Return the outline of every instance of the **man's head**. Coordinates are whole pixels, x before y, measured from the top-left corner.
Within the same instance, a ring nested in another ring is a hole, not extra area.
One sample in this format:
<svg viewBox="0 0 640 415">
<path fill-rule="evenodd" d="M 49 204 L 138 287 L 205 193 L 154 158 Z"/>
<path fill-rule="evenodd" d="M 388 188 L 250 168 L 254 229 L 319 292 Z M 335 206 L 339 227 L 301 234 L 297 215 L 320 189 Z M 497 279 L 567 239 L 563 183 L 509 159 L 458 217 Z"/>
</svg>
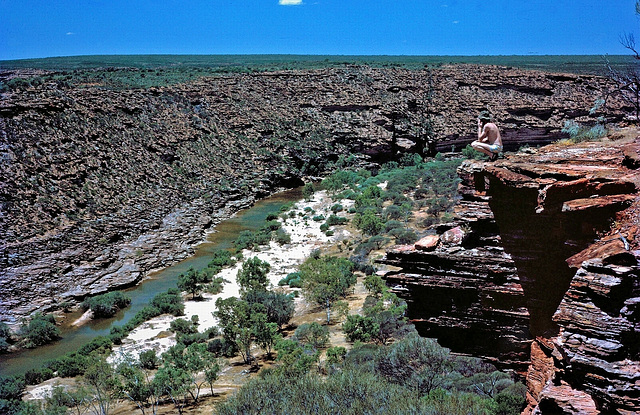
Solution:
<svg viewBox="0 0 640 415">
<path fill-rule="evenodd" d="M 485 111 L 487 110 L 483 111 L 479 114 L 478 119 L 484 124 L 491 122 L 492 118 L 491 114 L 487 111 Z"/>
</svg>

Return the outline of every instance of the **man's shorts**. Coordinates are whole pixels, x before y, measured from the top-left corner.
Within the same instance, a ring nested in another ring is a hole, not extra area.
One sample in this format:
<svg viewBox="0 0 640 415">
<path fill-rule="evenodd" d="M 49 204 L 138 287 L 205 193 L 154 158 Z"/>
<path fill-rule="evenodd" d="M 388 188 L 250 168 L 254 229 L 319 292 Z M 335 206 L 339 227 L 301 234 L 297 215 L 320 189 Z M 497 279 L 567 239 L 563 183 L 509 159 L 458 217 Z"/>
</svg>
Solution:
<svg viewBox="0 0 640 415">
<path fill-rule="evenodd" d="M 490 151 L 494 153 L 499 153 L 503 151 L 503 146 L 496 144 L 494 144 L 489 146 Z"/>
</svg>

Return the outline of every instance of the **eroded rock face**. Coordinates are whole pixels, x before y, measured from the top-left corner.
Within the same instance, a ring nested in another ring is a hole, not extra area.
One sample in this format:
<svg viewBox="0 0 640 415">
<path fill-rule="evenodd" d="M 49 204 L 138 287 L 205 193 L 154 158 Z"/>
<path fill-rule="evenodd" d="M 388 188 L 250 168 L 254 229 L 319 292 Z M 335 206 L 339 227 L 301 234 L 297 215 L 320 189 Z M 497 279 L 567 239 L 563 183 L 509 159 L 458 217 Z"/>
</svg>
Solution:
<svg viewBox="0 0 640 415">
<path fill-rule="evenodd" d="M 439 234 L 423 238 L 431 240 L 430 249 L 423 249 L 424 242 L 389 250 L 379 262 L 403 268 L 401 272 L 389 272 L 385 276 L 388 285 L 408 302 L 408 313 L 420 334 L 427 337 L 435 337 L 442 345 L 455 351 L 481 357 L 501 367 L 508 367 L 522 372 L 526 371 L 529 358 L 529 314 L 525 307 L 525 297 L 511 256 L 504 250 L 493 215 L 484 196 L 471 197 L 470 192 L 462 192 L 468 195 L 456 206 L 457 220 L 438 228 Z M 432 245 L 435 238 L 439 243 Z"/>
<path fill-rule="evenodd" d="M 305 178 L 319 176 L 348 162 L 363 165 L 392 159 L 408 151 L 421 151 L 425 140 L 415 135 L 424 121 L 427 101 L 441 150 L 459 149 L 474 139 L 476 113 L 490 105 L 503 130 L 506 148 L 553 140 L 566 119 L 590 120 L 588 111 L 608 83 L 604 78 L 582 75 L 556 75 L 501 67 L 461 65 L 441 67 L 430 72 L 361 67 L 221 76 L 168 87 L 120 91 L 105 90 L 94 84 L 75 89 L 48 83 L 18 93 L 1 95 L 0 109 L 0 319 L 13 323 L 34 310 L 50 310 L 59 302 L 137 282 L 150 269 L 165 266 L 183 257 L 216 221 L 276 189 L 300 185 Z M 626 109 L 612 98 L 607 117 L 621 120 Z M 428 85 L 433 85 L 433 100 L 426 100 Z"/>
<path fill-rule="evenodd" d="M 389 274 L 388 282 L 407 288 L 406 294 L 412 303 L 437 304 L 429 308 L 409 307 L 410 317 L 429 322 L 425 335 L 435 336 L 455 351 L 468 352 L 471 347 L 462 347 L 450 338 L 463 335 L 449 330 L 451 309 L 442 303 L 444 294 L 454 304 L 457 298 L 479 298 L 486 289 L 484 268 L 489 258 L 509 258 L 513 272 L 509 277 L 520 286 L 519 305 L 527 316 L 527 330 L 521 329 L 522 319 L 511 319 L 516 332 L 527 335 L 520 342 L 531 342 L 527 374 L 529 413 L 637 413 L 640 409 L 640 270 L 638 263 L 640 256 L 640 196 L 640 175 L 628 161 L 640 152 L 640 141 L 632 144 L 590 143 L 569 147 L 551 146 L 524 154 L 516 154 L 495 163 L 464 162 L 458 171 L 463 181 L 460 191 L 463 198 L 456 210 L 458 218 L 477 236 L 477 224 L 483 220 L 495 227 L 495 240 L 499 240 L 500 252 L 485 250 L 497 244 L 463 242 L 462 247 L 436 249 L 448 259 L 463 258 L 484 251 L 488 254 L 477 259 L 475 266 L 461 267 L 456 260 L 444 263 L 438 255 L 422 253 L 417 256 L 406 249 L 400 254 L 391 250 L 383 261 L 404 268 L 401 272 Z M 504 305 L 480 302 L 483 313 L 478 313 L 475 306 L 457 318 L 469 327 L 486 327 L 492 310 L 504 309 Z M 475 330 L 476 356 L 487 356 L 485 347 L 501 335 L 514 336 L 508 321 L 502 321 L 493 334 Z M 439 287 L 455 285 L 463 276 L 469 285 L 457 284 L 460 291 L 441 292 Z M 486 209 L 477 210 L 478 202 L 486 203 Z"/>
</svg>

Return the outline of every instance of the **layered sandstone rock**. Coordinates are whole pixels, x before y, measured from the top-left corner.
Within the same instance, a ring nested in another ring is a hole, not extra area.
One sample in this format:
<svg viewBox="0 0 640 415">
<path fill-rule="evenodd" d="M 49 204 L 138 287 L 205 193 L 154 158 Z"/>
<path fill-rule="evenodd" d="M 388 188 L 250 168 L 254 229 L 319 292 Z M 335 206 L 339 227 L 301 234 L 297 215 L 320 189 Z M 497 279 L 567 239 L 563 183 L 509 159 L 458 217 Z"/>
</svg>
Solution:
<svg viewBox="0 0 640 415">
<path fill-rule="evenodd" d="M 437 248 L 436 252 L 450 260 L 444 263 L 439 255 L 405 249 L 400 253 L 391 250 L 383 261 L 401 267 L 402 271 L 389 274 L 389 283 L 402 285 L 411 303 L 437 304 L 429 308 L 409 307 L 412 318 L 430 322 L 425 334 L 435 336 L 455 351 L 468 352 L 472 347 L 462 347 L 454 339 L 465 334 L 449 330 L 451 309 L 441 297 L 446 295 L 454 304 L 460 298 L 480 298 L 487 289 L 485 281 L 487 259 L 509 258 L 514 269 L 510 278 L 521 286 L 519 305 L 528 317 L 528 330 L 522 330 L 522 319 L 514 318 L 496 325 L 491 319 L 481 320 L 475 306 L 456 317 L 470 327 L 486 327 L 493 323 L 496 331 L 491 333 L 475 330 L 476 356 L 487 356 L 490 351 L 483 349 L 502 336 L 512 337 L 514 332 L 528 335 L 518 340 L 531 342 L 529 366 L 526 374 L 529 406 L 526 413 L 637 413 L 640 409 L 640 311 L 640 268 L 638 264 L 640 240 L 640 175 L 635 164 L 627 162 L 640 154 L 640 142 L 625 144 L 598 142 L 566 147 L 557 145 L 513 155 L 494 163 L 464 162 L 460 168 L 462 201 L 457 208 L 458 216 L 473 233 L 477 233 L 476 224 L 491 217 L 500 249 L 480 258 L 466 269 L 456 258 L 464 258 L 494 247 L 495 243 L 465 243 L 452 252 L 449 248 Z M 492 311 L 504 309 L 504 303 L 479 302 L 485 316 L 490 316 Z M 475 208 L 481 199 L 491 209 L 479 211 Z M 460 291 L 443 292 L 441 287 L 455 285 Z M 468 285 L 455 283 L 464 277 Z"/>
<path fill-rule="evenodd" d="M 589 109 L 607 86 L 607 79 L 584 75 L 557 75 L 502 67 L 459 65 L 424 71 L 351 67 L 335 69 L 227 75 L 167 87 L 113 91 L 96 84 L 74 89 L 54 82 L 1 96 L 0 109 L 0 319 L 14 323 L 36 309 L 51 310 L 59 302 L 137 282 L 150 269 L 166 265 L 186 255 L 192 244 L 203 236 L 205 230 L 222 217 L 279 188 L 295 186 L 345 164 L 388 161 L 408 151 L 422 151 L 426 139 L 418 135 L 430 118 L 440 150 L 460 149 L 474 138 L 475 118 L 480 109 L 491 108 L 503 129 L 507 148 L 548 141 L 557 137 L 565 119 L 593 122 Z M 613 120 L 622 118 L 626 108 L 612 98 L 606 115 Z"/>
</svg>

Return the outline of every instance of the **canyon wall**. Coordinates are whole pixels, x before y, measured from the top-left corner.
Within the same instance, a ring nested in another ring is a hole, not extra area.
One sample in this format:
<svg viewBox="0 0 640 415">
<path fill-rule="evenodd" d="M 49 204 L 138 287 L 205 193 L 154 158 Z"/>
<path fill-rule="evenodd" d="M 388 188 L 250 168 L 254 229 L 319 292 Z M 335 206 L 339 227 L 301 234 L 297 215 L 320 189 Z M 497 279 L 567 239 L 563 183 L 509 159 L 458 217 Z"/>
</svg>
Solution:
<svg viewBox="0 0 640 415">
<path fill-rule="evenodd" d="M 97 83 L 75 87 L 53 82 L 15 92 L 3 93 L 0 102 L 0 320 L 16 325 L 20 318 L 36 310 L 50 311 L 64 301 L 77 301 L 84 296 L 136 283 L 151 269 L 166 266 L 184 257 L 215 223 L 262 196 L 346 166 L 360 166 L 395 159 L 404 152 L 422 152 L 426 139 L 422 132 L 427 121 L 431 123 L 439 151 L 459 150 L 472 140 L 476 131 L 475 117 L 480 110 L 490 108 L 504 132 L 506 148 L 548 142 L 560 136 L 559 130 L 567 119 L 593 123 L 596 116 L 605 115 L 612 121 L 622 120 L 627 108 L 613 99 L 605 112 L 589 115 L 589 110 L 610 86 L 606 79 L 588 75 L 552 74 L 493 66 L 457 65 L 418 71 L 361 67 L 319 70 L 226 75 L 165 87 L 112 91 Z M 16 73 L 1 73 L 5 79 Z"/>
<path fill-rule="evenodd" d="M 568 146 L 554 145 L 517 153 L 495 163 L 465 161 L 459 169 L 461 199 L 456 208 L 456 220 L 435 230 L 435 234 L 413 245 L 391 249 L 381 262 L 400 268 L 386 274 L 387 282 L 409 302 L 409 314 L 423 336 L 434 337 L 455 352 L 468 353 L 494 361 L 499 367 L 515 369 L 526 380 L 528 388 L 528 413 L 616 413 L 627 414 L 640 412 L 640 315 L 638 309 L 640 302 L 640 195 L 640 175 L 637 170 L 640 157 L 639 139 L 632 143 L 600 142 Z"/>
</svg>

